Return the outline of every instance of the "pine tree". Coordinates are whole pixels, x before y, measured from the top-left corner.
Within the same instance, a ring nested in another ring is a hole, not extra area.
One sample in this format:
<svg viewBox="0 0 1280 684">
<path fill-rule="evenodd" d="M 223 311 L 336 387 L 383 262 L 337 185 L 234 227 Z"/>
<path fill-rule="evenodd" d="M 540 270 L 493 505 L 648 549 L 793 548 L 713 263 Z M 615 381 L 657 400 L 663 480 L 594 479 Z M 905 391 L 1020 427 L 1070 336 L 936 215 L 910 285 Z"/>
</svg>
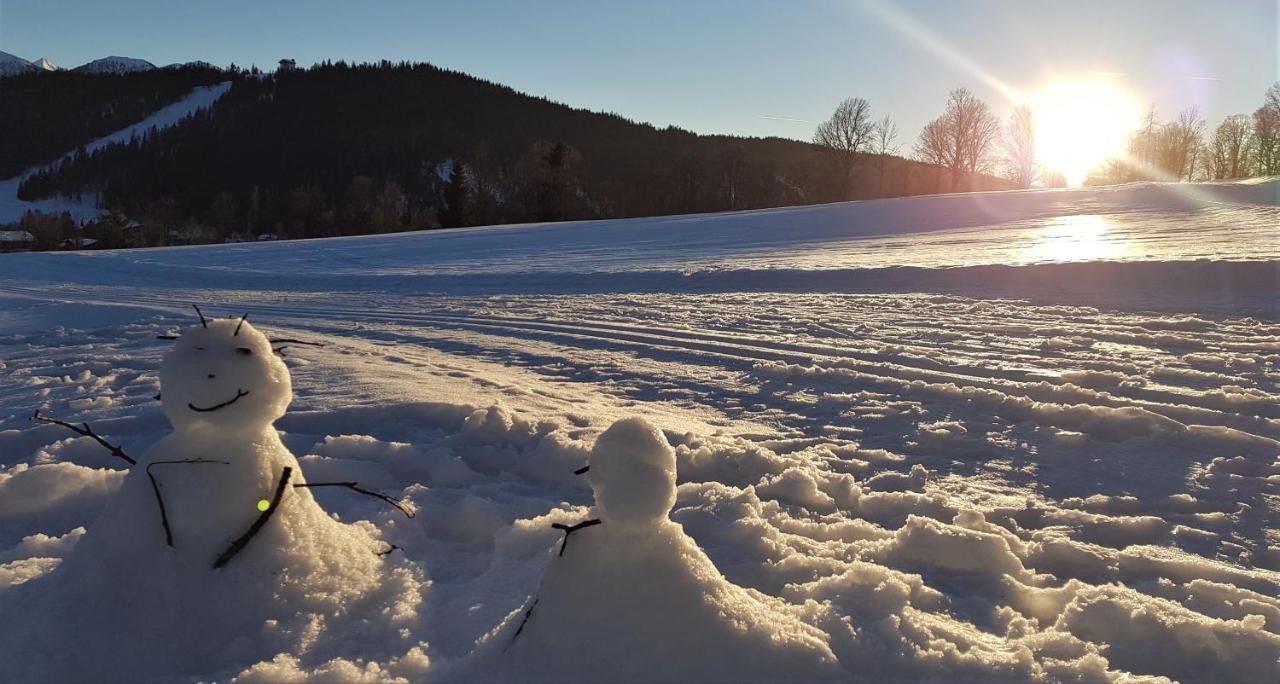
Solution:
<svg viewBox="0 0 1280 684">
<path fill-rule="evenodd" d="M 440 212 L 439 218 L 441 226 L 445 228 L 472 225 L 472 202 L 471 192 L 463 165 L 458 160 L 454 158 L 451 168 L 447 185 L 444 190 L 444 201 L 445 205 Z"/>
</svg>

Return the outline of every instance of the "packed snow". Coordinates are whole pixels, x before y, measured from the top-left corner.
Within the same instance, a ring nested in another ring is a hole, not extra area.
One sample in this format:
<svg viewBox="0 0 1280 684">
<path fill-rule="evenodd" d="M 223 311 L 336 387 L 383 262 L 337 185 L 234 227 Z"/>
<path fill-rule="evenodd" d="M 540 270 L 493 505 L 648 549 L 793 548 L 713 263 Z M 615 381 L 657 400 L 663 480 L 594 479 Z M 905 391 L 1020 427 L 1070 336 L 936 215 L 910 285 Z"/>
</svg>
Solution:
<svg viewBox="0 0 1280 684">
<path fill-rule="evenodd" d="M 1117 681 L 1276 681 L 1280 676 L 1280 245 L 1275 181 L 941 196 L 742 213 L 108 253 L 0 254 L 0 634 L 0 679 L 113 678 L 366 681 L 715 679 Z M 290 489 L 261 533 L 220 570 L 210 564 L 253 520 L 286 465 L 305 483 L 356 482 L 414 513 L 344 487 Z M 132 467 L 89 437 L 29 419 L 34 411 L 90 426 L 140 460 Z M 156 467 L 174 536 L 168 547 L 146 462 L 202 459 L 239 463 Z"/>
</svg>

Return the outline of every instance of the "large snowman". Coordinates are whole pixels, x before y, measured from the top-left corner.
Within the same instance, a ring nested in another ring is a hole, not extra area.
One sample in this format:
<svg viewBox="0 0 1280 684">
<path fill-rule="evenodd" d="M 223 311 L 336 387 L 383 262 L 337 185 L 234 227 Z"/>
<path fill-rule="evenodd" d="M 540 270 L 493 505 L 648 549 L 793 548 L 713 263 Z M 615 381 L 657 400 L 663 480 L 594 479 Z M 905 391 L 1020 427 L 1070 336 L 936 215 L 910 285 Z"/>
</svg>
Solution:
<svg viewBox="0 0 1280 684">
<path fill-rule="evenodd" d="M 640 418 L 619 420 L 601 435 L 592 451 L 587 472 L 595 497 L 594 517 L 568 527 L 562 548 L 553 552 L 543 582 L 528 606 L 485 637 L 472 659 L 452 675 L 462 679 L 569 681 L 808 681 L 846 678 L 821 631 L 802 623 L 763 597 L 728 582 L 694 541 L 668 516 L 676 500 L 675 454 L 658 429 Z"/>
<path fill-rule="evenodd" d="M 292 397 L 290 374 L 266 337 L 245 320 L 207 320 L 182 334 L 160 367 L 161 401 L 174 430 L 140 457 L 107 507 L 58 570 L 3 595 L 0 611 L 29 616 L 25 624 L 0 624 L 0 679 L 129 680 L 235 672 L 234 667 L 284 651 L 302 655 L 341 652 L 341 644 L 323 636 L 359 628 L 364 639 L 373 640 L 368 630 L 383 630 L 391 651 L 414 616 L 423 584 L 413 568 L 377 555 L 387 547 L 357 527 L 335 521 L 315 501 L 294 455 L 284 446 L 272 424 L 283 415 Z M 364 620 L 371 611 L 401 616 L 393 619 Z"/>
</svg>

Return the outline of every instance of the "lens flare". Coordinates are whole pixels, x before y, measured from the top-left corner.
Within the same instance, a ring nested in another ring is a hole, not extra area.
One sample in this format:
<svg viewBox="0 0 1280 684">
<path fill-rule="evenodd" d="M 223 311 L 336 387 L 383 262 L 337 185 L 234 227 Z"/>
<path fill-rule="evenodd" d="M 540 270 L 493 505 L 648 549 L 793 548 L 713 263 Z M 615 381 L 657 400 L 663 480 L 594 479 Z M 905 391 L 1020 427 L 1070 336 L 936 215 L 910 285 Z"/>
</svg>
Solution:
<svg viewBox="0 0 1280 684">
<path fill-rule="evenodd" d="M 1080 186 L 1090 171 L 1109 158 L 1123 153 L 1130 133 L 1137 127 L 1141 112 L 1137 100 L 1112 79 L 1096 77 L 1074 79 L 1055 79 L 1031 95 L 1030 103 L 1035 121 L 1037 157 L 1044 165 L 1063 174 L 1071 186 Z"/>
</svg>

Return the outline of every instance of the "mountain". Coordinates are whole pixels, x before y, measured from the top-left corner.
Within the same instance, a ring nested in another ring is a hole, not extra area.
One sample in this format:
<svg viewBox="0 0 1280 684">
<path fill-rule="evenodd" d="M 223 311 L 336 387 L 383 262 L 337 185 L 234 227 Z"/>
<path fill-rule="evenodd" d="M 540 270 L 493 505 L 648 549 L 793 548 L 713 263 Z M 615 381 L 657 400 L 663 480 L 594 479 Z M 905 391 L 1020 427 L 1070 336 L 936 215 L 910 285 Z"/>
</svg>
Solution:
<svg viewBox="0 0 1280 684">
<path fill-rule="evenodd" d="M 74 71 L 85 73 L 92 73 L 99 74 L 104 73 L 119 74 L 155 70 L 155 65 L 146 60 L 117 56 L 108 56 L 88 63 L 75 68 Z"/>
<path fill-rule="evenodd" d="M 0 160 L 0 179 L 12 178 L 29 168 L 53 161 L 82 145 L 138 122 L 157 110 L 185 96 L 198 86 L 207 86 L 227 80 L 227 75 L 220 70 L 185 67 L 179 69 L 142 71 L 122 74 L 96 73 L 62 69 L 48 71 L 33 66 L 0 80 Z"/>
<path fill-rule="evenodd" d="M 201 60 L 195 60 L 181 63 L 177 62 L 165 65 L 161 69 L 178 69 L 186 67 L 194 68 L 220 70 L 222 68 L 208 62 Z"/>
<path fill-rule="evenodd" d="M 0 77 L 34 72 L 38 68 L 30 62 L 24 59 L 8 53 L 0 51 Z"/>
<path fill-rule="evenodd" d="M 330 63 L 269 74 L 239 70 L 160 69 L 107 79 L 125 81 L 189 72 L 233 84 L 213 107 L 163 131 L 95 150 L 28 177 L 18 189 L 19 198 L 31 200 L 58 195 L 99 195 L 102 207 L 149 225 L 147 244 L 160 244 L 178 227 L 191 234 L 183 240 L 212 241 L 266 233 L 284 237 L 319 237 L 447 226 L 631 217 L 725 211 L 959 190 L 1004 188 L 1009 186 L 989 177 L 951 180 L 941 168 L 893 157 L 867 155 L 849 184 L 823 148 L 797 140 L 698 134 L 674 127 L 661 128 L 613 114 L 575 108 L 462 73 L 425 64 L 381 62 L 365 64 Z M 32 103 L 14 106 L 14 116 L 36 116 L 44 107 Z M 35 118 L 25 131 L 48 128 Z M 53 88 L 55 78 L 35 78 Z"/>
<path fill-rule="evenodd" d="M 58 71 L 62 68 L 52 62 L 47 58 L 43 57 L 32 64 L 40 69 L 47 71 Z"/>
</svg>

